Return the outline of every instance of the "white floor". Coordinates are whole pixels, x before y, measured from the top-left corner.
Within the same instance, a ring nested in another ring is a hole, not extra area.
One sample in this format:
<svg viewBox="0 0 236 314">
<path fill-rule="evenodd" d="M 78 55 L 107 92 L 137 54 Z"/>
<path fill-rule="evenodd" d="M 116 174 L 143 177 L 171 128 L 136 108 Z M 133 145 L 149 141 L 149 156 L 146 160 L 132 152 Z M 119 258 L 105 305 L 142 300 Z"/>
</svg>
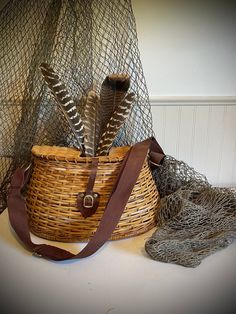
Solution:
<svg viewBox="0 0 236 314">
<path fill-rule="evenodd" d="M 98 314 L 102 313 L 117 314 L 164 314 L 179 313 L 184 314 L 235 313 L 236 303 L 236 242 L 225 249 L 205 259 L 200 266 L 194 269 L 186 268 L 180 266 L 161 263 L 151 260 L 143 250 L 145 241 L 153 232 L 130 239 L 107 243 L 97 254 L 86 259 L 70 262 L 52 262 L 34 257 L 20 245 L 9 225 L 7 211 L 0 216 L 0 313 L 49 314 Z M 58 245 L 75 252 L 84 246 L 84 244 L 62 244 Z M 47 242 L 33 236 L 35 242 Z"/>
</svg>

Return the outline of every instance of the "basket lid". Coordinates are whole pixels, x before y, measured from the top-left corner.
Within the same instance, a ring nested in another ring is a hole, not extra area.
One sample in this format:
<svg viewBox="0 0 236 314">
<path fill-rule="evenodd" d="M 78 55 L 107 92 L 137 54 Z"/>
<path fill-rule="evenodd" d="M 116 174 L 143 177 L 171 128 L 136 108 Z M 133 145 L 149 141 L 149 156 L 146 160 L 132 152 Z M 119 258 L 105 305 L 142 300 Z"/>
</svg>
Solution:
<svg viewBox="0 0 236 314">
<path fill-rule="evenodd" d="M 51 160 L 75 161 L 84 162 L 90 162 L 93 157 L 82 157 L 80 156 L 80 152 L 78 149 L 70 147 L 49 146 L 45 145 L 41 145 L 41 146 L 36 145 L 34 146 L 33 146 L 31 151 L 33 156 L 40 158 Z M 122 160 L 129 149 L 131 147 L 127 146 L 122 146 L 124 147 L 112 147 L 110 151 L 108 156 L 99 156 L 99 161 L 102 162 L 114 162 Z"/>
</svg>

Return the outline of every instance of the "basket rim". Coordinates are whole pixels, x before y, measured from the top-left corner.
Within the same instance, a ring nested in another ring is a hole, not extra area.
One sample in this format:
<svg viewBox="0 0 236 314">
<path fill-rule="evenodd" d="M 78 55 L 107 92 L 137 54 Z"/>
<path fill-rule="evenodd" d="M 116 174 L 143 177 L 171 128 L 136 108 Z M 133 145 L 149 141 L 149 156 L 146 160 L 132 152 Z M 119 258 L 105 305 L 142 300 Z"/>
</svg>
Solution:
<svg viewBox="0 0 236 314">
<path fill-rule="evenodd" d="M 34 145 L 31 150 L 31 152 L 34 157 L 43 159 L 48 160 L 82 162 L 87 163 L 92 161 L 92 159 L 97 158 L 99 159 L 99 162 L 116 162 L 122 160 L 130 148 L 130 146 L 114 147 L 112 147 L 110 151 L 108 156 L 88 157 L 82 157 L 80 156 L 80 152 L 78 149 L 71 147 L 52 146 L 46 145 Z"/>
</svg>

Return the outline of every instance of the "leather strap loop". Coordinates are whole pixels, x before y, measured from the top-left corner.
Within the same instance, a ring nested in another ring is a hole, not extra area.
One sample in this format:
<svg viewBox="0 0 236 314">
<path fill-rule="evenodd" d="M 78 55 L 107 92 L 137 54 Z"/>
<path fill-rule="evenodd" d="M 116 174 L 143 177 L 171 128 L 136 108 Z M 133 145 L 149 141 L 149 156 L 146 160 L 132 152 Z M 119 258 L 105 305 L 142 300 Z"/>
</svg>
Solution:
<svg viewBox="0 0 236 314">
<path fill-rule="evenodd" d="M 30 237 L 26 207 L 24 198 L 21 194 L 22 189 L 27 180 L 27 172 L 25 169 L 19 168 L 14 172 L 11 183 L 8 196 L 8 209 L 10 222 L 12 227 L 15 231 L 19 238 L 28 250 L 32 251 L 34 255 L 57 261 L 60 260 L 84 258 L 89 256 L 96 252 L 110 237 L 113 231 L 118 223 L 142 168 L 144 162 L 149 150 L 156 153 L 161 154 L 162 158 L 157 158 L 161 161 L 164 157 L 163 151 L 153 137 L 140 143 L 134 145 L 127 153 L 123 161 L 116 181 L 99 226 L 98 226 L 97 230 L 86 246 L 77 254 L 72 254 L 72 253 L 54 246 L 43 244 L 37 244 L 33 243 Z"/>
<path fill-rule="evenodd" d="M 93 191 L 94 186 L 97 172 L 97 170 L 99 159 L 98 157 L 93 157 L 95 158 L 92 158 L 91 168 L 89 177 L 86 190 L 85 192 L 80 192 L 77 197 L 77 206 L 81 213 L 85 218 L 89 217 L 93 215 L 97 209 L 99 205 L 100 197 L 99 193 Z"/>
</svg>

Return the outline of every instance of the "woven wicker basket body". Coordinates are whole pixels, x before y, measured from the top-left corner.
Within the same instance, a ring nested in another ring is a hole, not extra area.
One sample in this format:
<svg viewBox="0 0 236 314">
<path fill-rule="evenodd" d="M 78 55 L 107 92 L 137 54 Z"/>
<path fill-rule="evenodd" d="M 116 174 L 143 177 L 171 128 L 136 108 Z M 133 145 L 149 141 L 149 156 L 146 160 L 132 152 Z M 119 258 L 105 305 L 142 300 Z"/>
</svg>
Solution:
<svg viewBox="0 0 236 314">
<path fill-rule="evenodd" d="M 78 192 L 85 192 L 91 167 L 91 158 L 87 157 L 80 157 L 78 151 L 72 148 L 68 148 L 44 146 L 34 146 L 32 150 L 34 164 L 33 171 L 28 187 L 26 201 L 30 227 L 31 232 L 46 239 L 66 242 L 87 241 L 94 233 L 98 226 L 109 198 L 120 167 L 128 147 L 117 148 L 113 148 L 108 156 L 99 157 L 99 163 L 94 187 L 94 191 L 100 193 L 100 201 L 99 206 L 95 214 L 85 219 L 76 206 Z M 112 235 L 111 240 L 119 239 L 134 236 L 145 232 L 152 228 L 156 223 L 156 219 L 159 202 L 159 196 L 149 168 L 147 160 L 146 160 L 120 220 Z"/>
</svg>

